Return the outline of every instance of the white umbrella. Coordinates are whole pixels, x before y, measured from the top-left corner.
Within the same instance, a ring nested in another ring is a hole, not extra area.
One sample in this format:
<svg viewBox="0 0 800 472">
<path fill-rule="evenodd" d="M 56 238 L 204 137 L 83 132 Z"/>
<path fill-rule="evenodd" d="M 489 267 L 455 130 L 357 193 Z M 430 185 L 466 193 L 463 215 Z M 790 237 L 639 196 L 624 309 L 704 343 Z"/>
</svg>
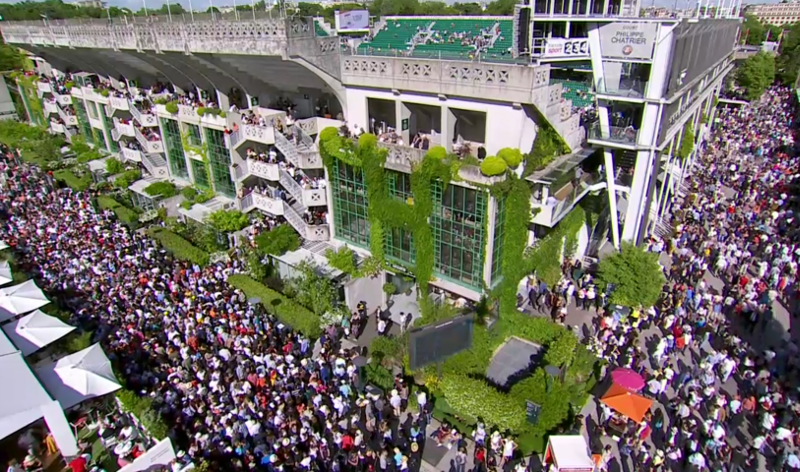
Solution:
<svg viewBox="0 0 800 472">
<path fill-rule="evenodd" d="M 6 249 L 10 247 L 5 241 L 0 241 L 0 251 Z"/>
<path fill-rule="evenodd" d="M 0 321 L 4 321 L 17 315 L 27 313 L 37 309 L 49 303 L 43 291 L 37 286 L 33 280 L 28 280 L 20 284 L 4 288 L 0 288 L 0 307 L 8 313 L 4 313 L 0 312 Z"/>
<path fill-rule="evenodd" d="M 8 261 L 0 261 L 0 285 L 4 285 L 13 281 L 13 279 L 10 265 Z"/>
<path fill-rule="evenodd" d="M 111 393 L 121 388 L 115 376 L 110 362 L 99 343 L 88 348 L 60 359 L 55 363 L 36 369 L 36 373 L 50 394 L 66 409 L 85 400 Z"/>
<path fill-rule="evenodd" d="M 25 355 L 30 354 L 70 333 L 76 328 L 69 325 L 55 317 L 37 310 L 19 319 L 5 325 L 2 328 L 16 347 Z"/>
</svg>

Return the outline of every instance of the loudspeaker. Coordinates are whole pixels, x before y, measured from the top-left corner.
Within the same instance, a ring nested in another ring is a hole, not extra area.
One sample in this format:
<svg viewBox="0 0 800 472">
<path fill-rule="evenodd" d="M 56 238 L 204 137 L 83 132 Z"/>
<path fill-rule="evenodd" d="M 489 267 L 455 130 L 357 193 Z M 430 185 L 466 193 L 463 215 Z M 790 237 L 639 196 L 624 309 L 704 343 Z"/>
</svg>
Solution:
<svg viewBox="0 0 800 472">
<path fill-rule="evenodd" d="M 518 36 L 517 41 L 519 54 L 524 54 L 529 53 L 529 46 L 531 42 L 531 8 L 526 0 L 526 6 L 519 9 L 518 25 Z"/>
</svg>

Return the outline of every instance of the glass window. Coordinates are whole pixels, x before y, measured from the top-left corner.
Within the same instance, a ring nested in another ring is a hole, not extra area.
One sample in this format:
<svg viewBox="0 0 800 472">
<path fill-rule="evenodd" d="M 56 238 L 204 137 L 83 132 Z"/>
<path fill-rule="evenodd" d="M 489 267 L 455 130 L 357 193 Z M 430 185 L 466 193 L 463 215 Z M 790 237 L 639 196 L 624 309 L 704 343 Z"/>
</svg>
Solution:
<svg viewBox="0 0 800 472">
<path fill-rule="evenodd" d="M 187 124 L 187 136 L 189 144 L 195 146 L 202 146 L 202 139 L 200 127 L 197 125 L 191 124 Z"/>
<path fill-rule="evenodd" d="M 362 247 L 369 247 L 369 224 L 367 210 L 366 192 L 363 171 L 340 161 L 337 158 L 334 162 L 334 170 L 331 180 L 334 215 L 334 236 Z"/>
<path fill-rule="evenodd" d="M 485 238 L 485 218 L 486 196 L 485 192 L 450 184 L 445 189 L 441 182 L 435 182 L 433 189 L 433 203 L 434 207 L 431 223 L 433 231 L 436 256 L 435 261 L 435 271 L 438 275 L 468 287 L 480 290 L 482 287 Z"/>
<path fill-rule="evenodd" d="M 181 138 L 179 125 L 176 120 L 161 118 L 161 124 L 164 131 L 164 141 L 166 146 L 167 158 L 171 173 L 174 175 L 189 180 L 189 175 Z"/>
<path fill-rule="evenodd" d="M 79 126 L 83 136 L 88 143 L 94 144 L 94 139 L 91 126 L 88 120 L 86 108 L 83 101 L 79 99 L 74 99 L 74 105 L 79 123 Z"/>
<path fill-rule="evenodd" d="M 501 262 L 504 234 L 505 212 L 505 200 L 497 200 L 497 210 L 495 216 L 495 223 L 491 267 L 491 285 L 494 286 L 501 280 L 502 263 Z"/>
<path fill-rule="evenodd" d="M 208 151 L 208 158 L 211 169 L 213 184 L 215 191 L 232 198 L 235 194 L 235 187 L 230 174 L 230 166 L 231 164 L 230 155 L 225 143 L 225 136 L 223 131 L 206 128 L 206 139 Z"/>
<path fill-rule="evenodd" d="M 206 165 L 204 162 L 194 159 L 190 159 L 191 164 L 196 186 L 200 188 L 206 189 L 210 188 L 210 184 L 208 174 L 208 170 Z"/>
</svg>

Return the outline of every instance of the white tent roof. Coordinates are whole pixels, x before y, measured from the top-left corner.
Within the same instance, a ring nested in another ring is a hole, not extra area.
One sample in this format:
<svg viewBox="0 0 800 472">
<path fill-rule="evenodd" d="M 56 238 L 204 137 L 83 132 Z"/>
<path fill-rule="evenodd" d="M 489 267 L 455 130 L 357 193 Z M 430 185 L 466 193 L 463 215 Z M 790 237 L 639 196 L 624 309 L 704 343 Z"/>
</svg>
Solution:
<svg viewBox="0 0 800 472">
<path fill-rule="evenodd" d="M 0 357 L 10 354 L 18 352 L 18 350 L 15 346 L 4 333 L 0 330 Z"/>
<path fill-rule="evenodd" d="M 10 247 L 5 241 L 0 241 L 0 250 L 2 250 L 6 249 Z"/>
<path fill-rule="evenodd" d="M 0 288 L 0 307 L 7 312 L 0 312 L 0 321 L 4 321 L 11 318 L 16 315 L 27 313 L 37 309 L 49 303 L 43 291 L 37 286 L 33 280 L 28 280 L 24 282 L 10 287 Z"/>
<path fill-rule="evenodd" d="M 13 281 L 13 279 L 10 265 L 8 261 L 0 261 L 0 285 L 4 285 Z"/>
<path fill-rule="evenodd" d="M 36 368 L 36 372 L 47 391 L 67 409 L 86 400 L 113 392 L 121 388 L 114 374 L 109 360 L 98 343 L 86 349 L 62 358 L 53 363 Z"/>
<path fill-rule="evenodd" d="M 134 462 L 120 469 L 119 472 L 144 472 L 152 470 L 157 470 L 156 466 L 168 466 L 176 457 L 170 438 L 167 437 L 159 442 L 143 454 L 134 460 Z"/>
<path fill-rule="evenodd" d="M 44 418 L 61 451 L 64 456 L 76 455 L 78 450 L 75 438 L 59 403 L 51 398 L 33 374 L 20 352 L 0 356 L 0 372 L 7 388 L 0 389 L 0 440 L 44 417 Z"/>
<path fill-rule="evenodd" d="M 550 436 L 548 446 L 551 458 L 559 470 L 563 469 L 570 470 L 594 470 L 594 465 L 586 441 L 582 435 L 561 435 L 559 436 Z"/>
<path fill-rule="evenodd" d="M 13 344 L 25 355 L 30 354 L 70 333 L 75 328 L 63 322 L 57 318 L 37 310 L 30 314 L 6 324 L 1 327 Z"/>
</svg>

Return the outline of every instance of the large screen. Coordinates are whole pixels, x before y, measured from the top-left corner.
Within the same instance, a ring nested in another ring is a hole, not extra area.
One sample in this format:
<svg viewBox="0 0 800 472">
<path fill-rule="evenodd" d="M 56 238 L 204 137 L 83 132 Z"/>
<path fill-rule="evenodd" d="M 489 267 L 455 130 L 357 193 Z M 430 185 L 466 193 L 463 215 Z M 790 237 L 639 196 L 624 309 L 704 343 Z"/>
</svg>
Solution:
<svg viewBox="0 0 800 472">
<path fill-rule="evenodd" d="M 410 366 L 411 370 L 415 370 L 424 366 L 440 362 L 459 352 L 470 349 L 472 342 L 474 317 L 472 313 L 454 317 L 435 324 L 411 330 L 409 334 L 409 344 Z"/>
<path fill-rule="evenodd" d="M 370 16 L 368 10 L 351 10 L 353 11 L 341 12 L 337 12 L 335 16 L 336 28 L 338 32 L 357 31 L 369 31 L 369 20 Z"/>
</svg>

